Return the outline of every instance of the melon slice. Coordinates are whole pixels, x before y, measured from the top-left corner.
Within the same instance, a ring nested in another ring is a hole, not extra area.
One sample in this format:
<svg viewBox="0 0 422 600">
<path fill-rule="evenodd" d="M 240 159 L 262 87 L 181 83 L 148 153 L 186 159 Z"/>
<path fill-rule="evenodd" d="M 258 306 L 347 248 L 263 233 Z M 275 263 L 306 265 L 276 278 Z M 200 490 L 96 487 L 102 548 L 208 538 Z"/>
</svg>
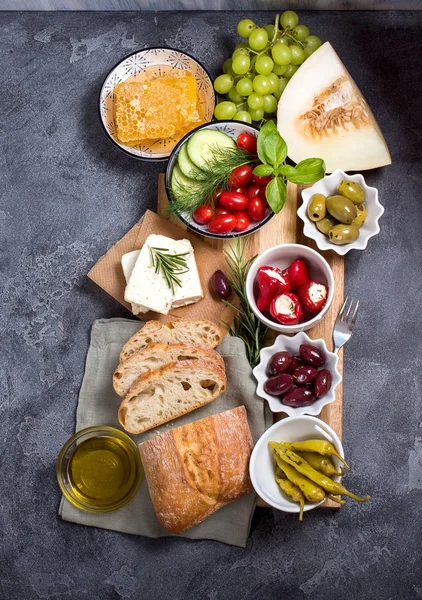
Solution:
<svg viewBox="0 0 422 600">
<path fill-rule="evenodd" d="M 281 96 L 278 106 L 277 123 L 278 129 L 287 144 L 289 157 L 296 163 L 307 158 L 317 157 L 324 159 L 328 174 L 337 169 L 359 171 L 383 166 L 392 163 L 386 142 L 376 121 L 366 101 L 332 46 L 327 41 L 306 60 L 289 82 Z"/>
</svg>

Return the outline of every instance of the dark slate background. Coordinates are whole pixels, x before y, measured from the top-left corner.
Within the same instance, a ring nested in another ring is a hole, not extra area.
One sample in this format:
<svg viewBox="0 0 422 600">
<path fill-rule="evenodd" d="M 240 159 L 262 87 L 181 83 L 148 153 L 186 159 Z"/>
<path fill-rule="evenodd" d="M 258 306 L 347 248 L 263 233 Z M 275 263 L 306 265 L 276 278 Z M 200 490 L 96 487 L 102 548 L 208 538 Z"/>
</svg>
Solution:
<svg viewBox="0 0 422 600">
<path fill-rule="evenodd" d="M 364 252 L 351 252 L 346 258 L 346 291 L 363 302 L 357 330 L 345 353 L 344 446 L 353 470 L 346 480 L 351 489 L 372 495 L 372 502 L 361 506 L 352 502 L 335 514 L 313 511 L 299 524 L 294 517 L 267 509 L 257 510 L 246 550 L 215 543 L 169 539 L 153 540 L 64 523 L 57 516 L 60 495 L 55 477 L 55 460 L 62 444 L 74 430 L 76 398 L 81 381 L 91 322 L 98 317 L 130 316 L 85 277 L 88 270 L 104 252 L 137 221 L 146 208 L 155 208 L 158 175 L 165 165 L 141 163 L 122 154 L 105 138 L 97 115 L 97 95 L 104 76 L 116 62 L 135 49 L 163 44 L 189 51 L 206 64 L 214 76 L 232 49 L 239 13 L 0 13 L 2 151 L 1 156 L 1 322 L 0 489 L 1 599 L 141 600 L 314 599 L 336 600 L 343 598 L 389 600 L 422 598 L 421 492 L 422 488 L 422 412 L 420 388 L 421 220 L 421 13 L 302 13 L 301 18 L 319 35 L 333 43 L 373 109 L 393 155 L 393 166 L 367 173 L 368 184 L 377 186 L 386 211 L 381 221 L 382 232 Z M 261 25 L 273 18 L 272 13 L 254 15 Z"/>
</svg>

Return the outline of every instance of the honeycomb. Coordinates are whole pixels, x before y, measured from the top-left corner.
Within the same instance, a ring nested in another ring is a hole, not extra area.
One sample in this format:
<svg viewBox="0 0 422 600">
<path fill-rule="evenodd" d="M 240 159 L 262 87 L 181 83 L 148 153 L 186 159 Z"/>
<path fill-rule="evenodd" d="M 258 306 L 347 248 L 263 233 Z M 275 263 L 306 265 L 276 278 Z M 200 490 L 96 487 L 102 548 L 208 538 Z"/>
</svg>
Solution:
<svg viewBox="0 0 422 600">
<path fill-rule="evenodd" d="M 183 135 L 200 124 L 205 122 L 199 102 L 195 77 L 185 70 L 142 81 L 122 83 L 116 85 L 114 92 L 115 96 L 115 113 L 118 139 L 122 142 L 132 145 L 147 140 L 166 138 Z"/>
</svg>

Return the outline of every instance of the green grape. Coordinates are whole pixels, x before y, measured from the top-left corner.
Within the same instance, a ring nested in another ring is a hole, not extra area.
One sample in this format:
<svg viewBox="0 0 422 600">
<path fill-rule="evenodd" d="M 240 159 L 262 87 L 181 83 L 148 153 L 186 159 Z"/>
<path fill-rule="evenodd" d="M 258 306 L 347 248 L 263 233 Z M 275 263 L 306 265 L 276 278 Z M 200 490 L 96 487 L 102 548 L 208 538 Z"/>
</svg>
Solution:
<svg viewBox="0 0 422 600">
<path fill-rule="evenodd" d="M 277 102 L 276 98 L 272 95 L 268 94 L 264 96 L 263 97 L 264 105 L 263 103 L 264 112 L 270 114 L 274 112 L 277 108 Z"/>
<path fill-rule="evenodd" d="M 274 24 L 269 24 L 264 27 L 268 35 L 269 40 L 272 40 L 273 36 L 274 36 L 275 28 Z"/>
<path fill-rule="evenodd" d="M 238 93 L 235 87 L 232 87 L 227 94 L 228 99 L 231 101 L 236 103 L 236 104 L 243 101 L 244 100 L 243 96 Z"/>
<path fill-rule="evenodd" d="M 288 46 L 290 44 L 289 39 L 282 34 L 281 33 L 278 37 L 277 35 L 277 43 Z"/>
<path fill-rule="evenodd" d="M 262 95 L 258 95 L 256 92 L 252 92 L 248 97 L 247 102 L 249 108 L 253 110 L 259 109 L 263 108 L 264 100 L 263 102 L 263 97 Z"/>
<path fill-rule="evenodd" d="M 236 104 L 237 112 L 242 112 L 250 110 L 246 102 L 243 102 L 239 104 Z"/>
<path fill-rule="evenodd" d="M 233 79 L 230 75 L 226 74 L 222 74 L 215 79 L 214 83 L 214 87 L 215 91 L 219 94 L 226 94 L 233 87 L 234 83 Z"/>
<path fill-rule="evenodd" d="M 274 63 L 272 59 L 268 56 L 266 55 L 262 55 L 257 58 L 255 65 L 255 71 L 259 74 L 265 75 L 269 75 L 272 71 Z"/>
<path fill-rule="evenodd" d="M 241 47 L 243 48 L 236 48 L 233 53 L 232 56 L 232 60 L 233 60 L 238 56 L 242 55 L 245 56 L 249 56 L 249 51 L 245 48 Z"/>
<path fill-rule="evenodd" d="M 272 49 L 272 57 L 275 63 L 279 65 L 286 65 L 290 64 L 292 58 L 291 47 L 286 46 L 277 42 Z"/>
<path fill-rule="evenodd" d="M 314 35 L 309 35 L 303 42 L 303 43 L 306 49 L 307 48 L 312 49 L 314 51 L 319 48 L 322 44 L 322 42 L 320 38 Z"/>
<path fill-rule="evenodd" d="M 241 55 L 237 55 L 234 59 L 232 63 L 232 67 L 234 72 L 238 75 L 242 75 L 246 73 L 249 69 L 250 65 L 250 60 L 248 56 Z"/>
<path fill-rule="evenodd" d="M 273 72 L 268 75 L 268 79 L 270 80 L 270 88 L 269 93 L 271 94 L 278 90 L 279 84 L 279 79 L 277 75 Z"/>
<path fill-rule="evenodd" d="M 244 78 L 246 78 L 252 81 L 254 79 L 255 75 L 253 72 L 249 72 L 244 75 Z M 252 60 L 251 63 L 250 69 L 252 69 Z"/>
<path fill-rule="evenodd" d="M 252 118 L 249 112 L 247 111 L 238 111 L 233 118 L 233 120 L 248 123 L 252 123 Z"/>
<path fill-rule="evenodd" d="M 293 46 L 289 46 L 292 55 L 291 64 L 295 65 L 299 65 L 303 63 L 306 57 L 304 51 L 300 47 L 291 45 Z"/>
<path fill-rule="evenodd" d="M 217 120 L 230 120 L 233 118 L 237 111 L 236 105 L 232 102 L 224 101 L 218 104 L 217 104 L 214 110 L 214 115 Z"/>
<path fill-rule="evenodd" d="M 263 95 L 268 93 L 270 89 L 270 81 L 267 76 L 262 75 L 258 75 L 254 78 L 253 83 L 253 85 L 254 91 L 258 93 L 259 95 Z"/>
<path fill-rule="evenodd" d="M 291 65 L 288 65 L 286 72 L 284 76 L 286 79 L 290 79 L 295 73 L 298 69 L 298 66 L 290 64 Z"/>
<path fill-rule="evenodd" d="M 278 65 L 275 63 L 273 67 L 273 73 L 279 77 L 280 76 L 284 75 L 287 69 L 287 65 Z"/>
<path fill-rule="evenodd" d="M 237 82 L 236 87 L 236 92 L 242 96 L 246 96 L 250 95 L 253 91 L 253 85 L 251 80 L 247 78 L 242 78 Z M 278 80 L 277 82 L 277 89 L 278 87 Z"/>
<path fill-rule="evenodd" d="M 254 22 L 252 20 L 248 19 L 243 19 L 238 23 L 237 27 L 237 31 L 240 36 L 245 38 L 249 38 L 250 34 L 254 30 L 256 26 Z"/>
<path fill-rule="evenodd" d="M 259 121 L 263 118 L 264 114 L 264 109 L 262 108 L 258 108 L 260 109 L 250 109 L 249 112 L 251 117 L 253 121 Z"/>
<path fill-rule="evenodd" d="M 247 42 L 244 42 L 240 43 L 235 46 L 235 50 L 242 48 L 247 50 L 248 51 L 250 50 L 249 46 Z"/>
<path fill-rule="evenodd" d="M 281 26 L 285 29 L 289 27 L 289 28 L 293 29 L 294 28 L 298 25 L 299 19 L 297 14 L 293 11 L 288 10 L 288 11 L 283 12 L 280 19 Z"/>
<path fill-rule="evenodd" d="M 315 50 L 310 48 L 305 48 L 304 51 L 306 58 L 307 58 L 312 54 L 316 51 Z"/>
<path fill-rule="evenodd" d="M 303 41 L 307 37 L 310 35 L 310 31 L 308 27 L 305 25 L 298 25 L 293 29 L 292 33 L 297 40 L 299 41 Z"/>
<path fill-rule="evenodd" d="M 230 75 L 235 75 L 233 70 L 232 69 L 232 60 L 233 59 L 229 58 L 228 59 L 224 61 L 222 69 L 223 71 L 223 73 Z"/>
<path fill-rule="evenodd" d="M 278 102 L 288 82 L 288 80 L 280 76 L 279 83 L 278 91 L 274 92 L 274 96 Z"/>
<path fill-rule="evenodd" d="M 252 31 L 249 37 L 249 44 L 252 49 L 256 51 L 263 50 L 266 46 L 268 42 L 268 34 L 266 30 L 262 28 L 257 28 Z"/>
</svg>

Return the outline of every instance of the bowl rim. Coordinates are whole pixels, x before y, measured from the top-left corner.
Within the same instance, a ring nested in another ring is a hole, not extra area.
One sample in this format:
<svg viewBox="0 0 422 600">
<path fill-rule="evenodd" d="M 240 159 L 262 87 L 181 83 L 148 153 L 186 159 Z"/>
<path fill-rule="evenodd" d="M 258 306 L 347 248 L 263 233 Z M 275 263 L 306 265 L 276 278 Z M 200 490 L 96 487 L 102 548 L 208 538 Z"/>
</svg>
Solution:
<svg viewBox="0 0 422 600">
<path fill-rule="evenodd" d="M 331 306 L 334 296 L 335 287 L 334 274 L 327 260 L 317 251 L 304 244 L 291 242 L 291 243 L 280 244 L 269 248 L 257 256 L 257 257 L 249 270 L 246 278 L 245 287 L 249 305 L 257 318 L 267 327 L 280 333 L 298 333 L 305 330 L 299 328 L 306 326 L 307 330 L 311 328 L 324 318 Z M 330 280 L 327 300 L 322 310 L 311 319 L 295 325 L 284 325 L 275 323 L 266 317 L 258 310 L 253 293 L 253 280 L 250 285 L 250 282 L 256 261 L 274 249 L 278 249 L 296 246 L 304 248 L 320 259 L 322 263 L 328 270 Z M 254 300 L 252 303 L 250 297 Z"/>
<path fill-rule="evenodd" d="M 101 85 L 98 97 L 97 110 L 100 122 L 104 131 L 111 142 L 122 152 L 126 155 L 141 161 L 152 162 L 163 162 L 168 161 L 171 155 L 171 151 L 167 156 L 160 158 L 138 156 L 132 153 L 128 150 L 120 145 L 112 138 L 105 125 L 101 113 L 101 101 L 106 81 L 114 70 L 123 62 L 129 58 L 141 52 L 167 50 L 174 51 L 187 56 L 198 64 L 204 71 L 209 79 L 214 99 L 214 108 L 216 103 L 216 97 L 213 85 L 213 79 L 208 69 L 204 65 L 204 64 L 191 54 L 183 50 L 169 46 L 163 46 L 152 46 L 140 49 L 128 54 L 115 63 L 113 67 L 108 72 Z"/>
<path fill-rule="evenodd" d="M 255 475 L 260 467 L 257 464 L 259 451 L 264 444 L 264 440 L 272 431 L 282 427 L 284 423 L 292 423 L 292 421 L 301 420 L 308 421 L 316 425 L 332 438 L 333 443 L 342 458 L 344 458 L 344 449 L 341 441 L 338 435 L 333 428 L 319 418 L 311 415 L 301 415 L 296 417 L 287 417 L 275 423 L 270 427 L 264 431 L 257 441 L 252 451 L 249 463 L 249 474 L 254 489 L 258 496 L 264 500 L 268 504 L 274 508 L 281 511 L 295 514 L 299 513 L 300 509 L 299 505 L 288 499 L 286 500 L 291 504 L 291 508 L 277 506 L 270 498 L 266 497 L 262 490 L 258 491 L 259 489 Z M 304 513 L 321 505 L 325 499 L 316 503 L 311 503 L 305 500 Z M 334 480 L 339 480 L 342 478 L 335 476 Z M 328 437 L 325 439 L 331 441 Z"/>
<path fill-rule="evenodd" d="M 193 134 L 202 129 L 209 128 L 220 124 L 223 125 L 233 126 L 234 123 L 251 129 L 259 133 L 260 130 L 257 126 L 239 121 L 227 120 L 214 120 L 200 125 L 186 134 L 171 151 L 166 168 L 165 177 L 165 188 L 169 204 L 173 203 L 170 187 L 170 176 L 180 148 Z M 233 239 L 250 235 L 254 233 L 274 217 L 275 213 L 270 209 L 268 214 L 263 220 L 259 222 L 250 229 L 242 232 L 231 232 L 227 234 L 213 234 L 206 230 L 199 229 L 186 219 L 181 214 L 177 213 L 177 217 L 192 231 L 200 235 L 214 239 Z"/>
</svg>

